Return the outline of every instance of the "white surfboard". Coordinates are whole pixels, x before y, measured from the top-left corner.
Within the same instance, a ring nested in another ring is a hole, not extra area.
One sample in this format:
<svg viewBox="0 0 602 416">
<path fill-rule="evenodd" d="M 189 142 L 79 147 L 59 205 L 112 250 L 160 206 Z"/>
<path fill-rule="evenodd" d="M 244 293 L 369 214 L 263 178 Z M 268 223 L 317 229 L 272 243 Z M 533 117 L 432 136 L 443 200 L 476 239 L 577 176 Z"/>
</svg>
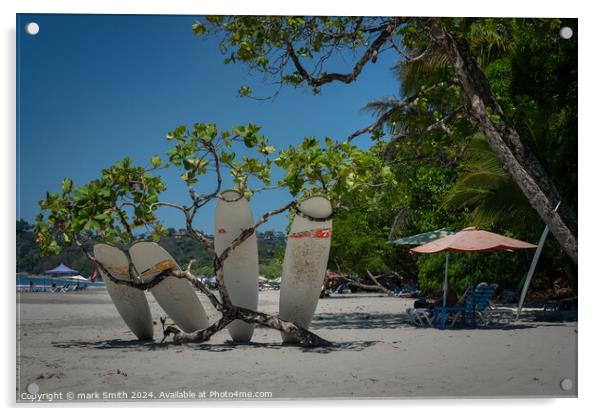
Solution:
<svg viewBox="0 0 602 416">
<path fill-rule="evenodd" d="M 258 300 L 258 277 L 259 273 L 258 254 L 256 235 L 254 234 L 230 253 L 223 266 L 225 284 L 232 302 L 234 305 L 250 309 L 257 310 Z M 240 235 L 241 231 L 254 225 L 252 213 L 247 200 L 234 190 L 228 190 L 221 193 L 222 199 L 217 202 L 215 217 L 215 251 L 219 255 Z M 254 325 L 237 320 L 228 325 L 228 329 L 234 342 L 250 342 L 254 331 Z"/>
<path fill-rule="evenodd" d="M 151 313 L 147 300 L 143 291 L 123 285 L 118 284 L 114 282 L 99 268 L 99 272 L 106 285 L 109 294 L 117 310 L 127 325 L 140 340 L 153 339 L 153 326 Z M 95 258 L 109 271 L 113 277 L 123 280 L 131 280 L 129 269 L 129 263 L 125 254 L 118 248 L 104 244 L 96 244 L 93 250 Z"/>
<path fill-rule="evenodd" d="M 297 214 L 293 220 L 287 242 L 284 260 L 279 305 L 279 313 L 281 318 L 307 329 L 312 319 L 318 302 L 326 271 L 329 255 L 331 239 L 332 223 L 330 219 L 323 221 L 314 221 Z M 300 204 L 299 210 L 303 213 L 314 218 L 328 218 L 332 212 L 332 208 L 328 199 L 320 196 L 316 196 L 308 199 Z M 280 332 L 284 343 L 293 343 L 298 341 L 293 336 Z"/>
<path fill-rule="evenodd" d="M 208 320 L 204 309 L 190 282 L 176 277 L 168 277 L 150 290 L 161 307 L 174 322 L 185 332 L 191 332 L 208 327 Z M 175 268 L 180 269 L 173 257 L 163 248 L 154 242 L 138 242 L 129 249 L 130 256 L 135 267 L 143 281 L 149 281 L 164 270 Z"/>
</svg>

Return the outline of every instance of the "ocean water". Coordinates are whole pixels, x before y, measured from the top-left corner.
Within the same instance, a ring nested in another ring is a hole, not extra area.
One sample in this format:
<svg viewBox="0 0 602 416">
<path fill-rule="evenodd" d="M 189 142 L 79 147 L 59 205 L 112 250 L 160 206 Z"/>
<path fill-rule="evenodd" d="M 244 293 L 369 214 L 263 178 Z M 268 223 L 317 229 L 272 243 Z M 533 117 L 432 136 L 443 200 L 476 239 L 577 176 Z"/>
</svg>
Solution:
<svg viewBox="0 0 602 416">
<path fill-rule="evenodd" d="M 70 289 L 77 287 L 78 283 L 80 287 L 87 286 L 87 289 L 105 289 L 106 287 L 99 275 L 95 283 L 89 282 L 68 280 L 64 278 L 46 277 L 38 277 L 23 275 L 17 275 L 16 280 L 17 290 L 29 290 L 30 282 L 33 282 L 35 291 L 43 291 L 52 288 L 53 282 L 59 288 L 63 287 L 69 284 Z"/>
</svg>

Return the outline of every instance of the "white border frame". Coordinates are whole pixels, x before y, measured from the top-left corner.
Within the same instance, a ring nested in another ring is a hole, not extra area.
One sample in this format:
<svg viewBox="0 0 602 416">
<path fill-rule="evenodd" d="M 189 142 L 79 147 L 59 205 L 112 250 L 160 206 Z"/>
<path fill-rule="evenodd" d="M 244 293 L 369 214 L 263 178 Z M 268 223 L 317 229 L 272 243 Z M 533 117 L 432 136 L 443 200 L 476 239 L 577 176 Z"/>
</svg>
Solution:
<svg viewBox="0 0 602 416">
<path fill-rule="evenodd" d="M 4 324 L 5 334 L 2 351 L 4 373 L 0 379 L 5 406 L 14 406 L 15 388 L 15 300 L 12 276 L 15 270 L 15 217 L 16 211 L 15 190 L 15 136 L 15 13 L 215 14 L 286 14 L 456 16 L 496 16 L 579 17 L 579 111 L 579 169 L 581 240 L 580 294 L 581 304 L 579 343 L 579 399 L 408 400 L 404 401 L 249 402 L 207 403 L 198 405 L 217 407 L 231 407 L 237 411 L 265 414 L 266 411 L 282 413 L 313 412 L 316 406 L 332 413 L 334 406 L 350 407 L 344 411 L 362 415 L 372 406 L 380 407 L 378 411 L 406 412 L 420 414 L 427 413 L 464 414 L 466 410 L 485 411 L 490 415 L 513 413 L 517 410 L 545 411 L 549 415 L 583 412 L 595 406 L 598 393 L 600 366 L 599 350 L 601 340 L 597 299 L 602 292 L 600 271 L 594 264 L 600 241 L 596 232 L 600 227 L 597 198 L 601 176 L 598 169 L 602 148 L 598 124 L 601 92 L 600 83 L 600 25 L 601 15 L 594 2 L 584 2 L 549 0 L 545 2 L 528 2 L 524 0 L 505 0 L 497 3 L 465 0 L 434 0 L 421 2 L 372 0 L 361 3 L 309 0 L 293 2 L 254 0 L 203 1 L 199 0 L 146 1 L 134 0 L 109 0 L 90 2 L 71 0 L 11 0 L 0 2 L 3 30 L 2 89 L 4 96 L 0 103 L 4 136 L 2 142 L 2 192 L 4 204 L 0 204 L 3 232 L 1 262 L 3 266 Z M 82 411 L 71 406 L 65 410 L 46 406 L 38 411 L 64 414 Z M 165 412 L 164 405 L 155 402 L 143 407 L 152 407 L 154 411 Z M 86 407 L 98 407 L 97 412 L 108 404 L 97 403 Z M 127 404 L 113 404 L 109 406 L 132 407 Z"/>
</svg>

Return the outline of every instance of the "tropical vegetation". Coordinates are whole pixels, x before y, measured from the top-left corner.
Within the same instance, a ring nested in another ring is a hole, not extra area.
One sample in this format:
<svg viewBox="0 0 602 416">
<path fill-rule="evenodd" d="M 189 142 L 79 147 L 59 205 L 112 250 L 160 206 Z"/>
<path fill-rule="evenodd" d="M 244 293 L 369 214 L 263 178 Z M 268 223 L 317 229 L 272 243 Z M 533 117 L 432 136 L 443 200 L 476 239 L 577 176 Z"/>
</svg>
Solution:
<svg viewBox="0 0 602 416">
<path fill-rule="evenodd" d="M 147 166 L 133 166 L 127 158 L 104 170 L 98 179 L 77 188 L 69 178 L 64 180 L 62 194 L 48 194 L 40 204 L 42 211 L 36 222 L 36 240 L 45 252 L 58 252 L 62 245 L 83 239 L 128 242 L 137 237 L 133 230 L 142 227 L 156 240 L 167 241 L 168 234 L 154 213 L 157 207 L 174 205 L 159 198 L 166 187 L 160 175 L 162 169 L 179 169 L 191 193 L 192 205 L 173 208 L 183 210 L 187 233 L 199 242 L 208 237 L 193 228 L 188 218 L 205 204 L 194 188 L 198 181 L 221 180 L 220 171 L 228 172 L 245 197 L 251 199 L 264 188 L 281 187 L 288 189 L 294 201 L 316 193 L 328 193 L 335 207 L 333 240 L 329 268 L 360 277 L 369 271 L 395 270 L 410 280 L 418 280 L 424 289 L 438 291 L 443 274 L 443 256 L 409 256 L 407 248 L 388 244 L 392 239 L 445 227 L 459 229 L 473 225 L 535 243 L 546 224 L 553 234 L 546 244 L 535 281 L 536 286 L 553 288 L 560 284 L 576 290 L 577 236 L 577 20 L 565 19 L 410 18 L 211 16 L 200 19 L 191 27 L 197 36 L 220 35 L 226 64 L 244 64 L 278 85 L 271 97 L 254 97 L 252 88 L 243 84 L 238 90 L 241 97 L 276 99 L 281 87 L 310 88 L 315 94 L 328 94 L 326 84 L 355 82 L 367 65 L 377 65 L 379 54 L 392 50 L 400 59 L 392 70 L 401 85 L 395 95 L 357 104 L 374 114 L 374 123 L 343 138 L 299 138 L 298 145 L 281 150 L 260 133 L 260 127 L 250 124 L 220 131 L 210 122 L 178 127 L 166 135 L 173 146 L 164 159 L 157 155 Z M 530 253 L 500 253 L 495 254 L 453 255 L 450 272 L 452 285 L 460 292 L 469 281 L 488 280 L 514 289 L 528 269 Z M 335 54 L 343 54 L 354 62 L 348 72 L 329 71 L 329 62 Z M 256 150 L 257 157 L 240 157 L 232 148 L 238 146 Z M 572 26 L 575 36 L 568 40 L 558 37 L 562 26 Z M 283 178 L 273 184 L 272 169 L 283 170 Z"/>
</svg>

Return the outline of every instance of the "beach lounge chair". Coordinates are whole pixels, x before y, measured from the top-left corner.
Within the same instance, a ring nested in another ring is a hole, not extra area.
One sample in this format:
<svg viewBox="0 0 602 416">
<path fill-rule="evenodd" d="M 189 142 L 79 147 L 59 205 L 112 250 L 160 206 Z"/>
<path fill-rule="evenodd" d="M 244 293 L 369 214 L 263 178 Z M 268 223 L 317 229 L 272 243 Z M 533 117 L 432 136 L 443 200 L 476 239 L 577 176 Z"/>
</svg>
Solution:
<svg viewBox="0 0 602 416">
<path fill-rule="evenodd" d="M 432 314 L 430 309 L 426 308 L 407 308 L 406 311 L 407 321 L 412 324 L 416 326 L 423 327 L 433 327 L 432 318 Z"/>
<path fill-rule="evenodd" d="M 65 293 L 69 291 L 70 289 L 71 284 L 69 283 L 68 283 L 64 285 L 59 289 L 56 291 L 59 293 Z"/>
<path fill-rule="evenodd" d="M 498 285 L 496 284 L 489 285 L 484 282 L 478 284 L 474 290 L 474 296 L 471 290 L 466 292 L 461 302 L 451 307 L 446 307 L 446 326 L 449 321 L 451 328 L 460 320 L 468 325 L 476 326 L 477 322 L 485 325 L 486 321 L 482 313 L 485 309 L 490 307 L 490 301 Z M 435 307 L 435 321 L 442 312 L 442 307 Z"/>
<path fill-rule="evenodd" d="M 499 307 L 490 305 L 479 313 L 479 318 L 482 325 L 487 326 L 493 324 L 510 323 L 514 319 L 515 313 L 513 309 L 509 308 Z"/>
<path fill-rule="evenodd" d="M 438 307 L 433 308 L 407 308 L 406 311 L 407 321 L 414 325 L 422 327 L 434 327 L 435 323 L 438 322 L 438 312 L 440 312 L 442 308 Z M 464 301 L 470 297 L 472 293 L 472 288 L 470 285 L 465 291 L 462 297 L 462 301 L 457 303 L 456 305 L 462 305 Z M 449 306 L 447 309 L 451 309 Z"/>
<path fill-rule="evenodd" d="M 464 292 L 460 300 L 453 305 L 446 305 L 445 310 L 445 321 L 443 327 L 455 325 L 457 318 L 457 312 L 464 310 L 466 308 L 465 304 L 471 304 L 473 301 L 473 286 L 469 285 Z M 432 313 L 432 325 L 441 324 L 441 315 L 443 312 L 443 306 L 434 306 Z"/>
<path fill-rule="evenodd" d="M 485 327 L 492 324 L 509 323 L 514 320 L 515 312 L 512 308 L 504 307 L 494 305 L 494 302 L 490 301 L 486 307 L 481 311 L 479 313 L 479 317 L 481 322 Z"/>
<path fill-rule="evenodd" d="M 495 302 L 504 304 L 517 303 L 519 302 L 520 296 L 527 276 L 523 276 L 516 288 L 513 290 L 509 289 L 505 289 L 496 300 Z"/>
</svg>

